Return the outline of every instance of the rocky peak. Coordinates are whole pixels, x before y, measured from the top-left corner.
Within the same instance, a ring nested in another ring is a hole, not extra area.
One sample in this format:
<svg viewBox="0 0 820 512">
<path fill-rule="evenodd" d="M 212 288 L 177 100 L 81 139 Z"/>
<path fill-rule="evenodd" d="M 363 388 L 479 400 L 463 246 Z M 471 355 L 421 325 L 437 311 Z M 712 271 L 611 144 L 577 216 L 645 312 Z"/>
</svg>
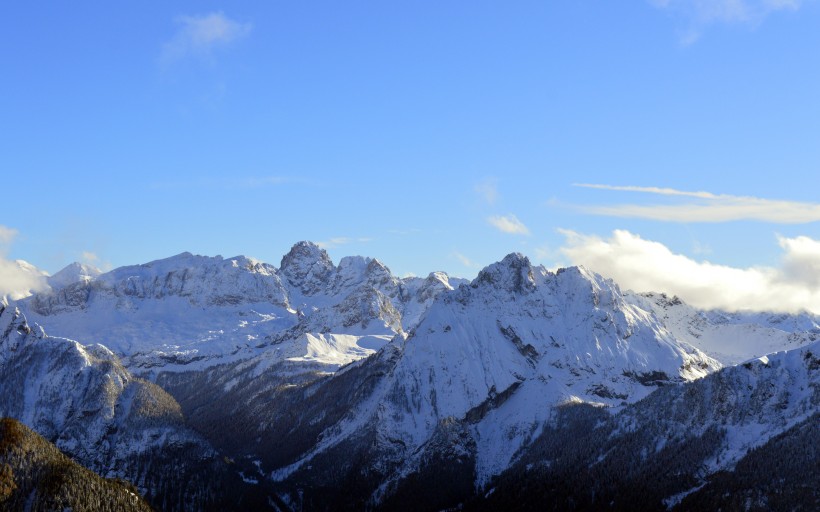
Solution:
<svg viewBox="0 0 820 512">
<path fill-rule="evenodd" d="M 423 281 L 416 294 L 418 302 L 422 302 L 430 300 L 440 293 L 446 291 L 454 289 L 449 282 L 449 276 L 443 272 L 431 272 Z"/>
<path fill-rule="evenodd" d="M 289 284 L 300 289 L 305 295 L 312 295 L 322 290 L 326 285 L 335 267 L 326 251 L 312 242 L 302 241 L 294 245 L 288 253 L 282 258 L 279 272 L 287 280 Z"/>
<path fill-rule="evenodd" d="M 370 282 L 375 285 L 385 284 L 392 280 L 393 276 L 388 267 L 387 267 L 377 259 L 371 259 L 368 264 L 366 271 Z"/>
<path fill-rule="evenodd" d="M 481 270 L 472 284 L 473 289 L 484 284 L 511 292 L 522 293 L 530 293 L 536 286 L 534 268 L 527 257 L 519 253 L 511 253 L 501 261 L 490 265 Z"/>
<path fill-rule="evenodd" d="M 24 314 L 16 307 L 9 306 L 5 307 L 0 306 L 0 365 L 13 354 L 29 343 L 33 342 L 37 339 L 43 338 L 45 334 L 41 327 L 35 325 L 39 329 L 33 329 L 29 324 Z"/>
</svg>

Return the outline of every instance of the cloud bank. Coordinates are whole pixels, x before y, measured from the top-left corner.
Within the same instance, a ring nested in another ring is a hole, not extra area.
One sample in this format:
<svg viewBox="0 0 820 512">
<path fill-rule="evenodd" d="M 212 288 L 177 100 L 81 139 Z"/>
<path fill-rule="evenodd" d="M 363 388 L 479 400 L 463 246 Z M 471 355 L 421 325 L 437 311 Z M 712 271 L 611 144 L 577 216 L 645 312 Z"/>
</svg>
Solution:
<svg viewBox="0 0 820 512">
<path fill-rule="evenodd" d="M 48 287 L 43 274 L 35 267 L 21 260 L 8 260 L 6 257 L 9 247 L 17 235 L 17 231 L 6 226 L 0 225 L 0 302 L 5 297 L 14 300 L 25 297 L 33 291 L 43 291 Z"/>
<path fill-rule="evenodd" d="M 678 222 L 716 223 L 743 220 L 751 220 L 784 224 L 799 224 L 820 221 L 820 203 L 811 203 L 783 200 L 774 200 L 754 197 L 719 194 L 704 191 L 692 192 L 668 188 L 606 185 L 596 184 L 574 184 L 579 187 L 618 191 L 636 192 L 660 196 L 690 197 L 697 200 L 680 204 L 657 204 L 653 205 L 631 204 L 582 206 L 577 207 L 581 212 L 596 215 Z"/>
<path fill-rule="evenodd" d="M 783 251 L 782 263 L 777 267 L 760 267 L 738 268 L 694 260 L 684 255 L 674 253 L 662 243 L 642 239 L 639 235 L 618 229 L 608 238 L 580 234 L 572 231 L 562 230 L 567 242 L 560 252 L 574 264 L 585 266 L 607 277 L 613 278 L 620 286 L 640 292 L 655 291 L 675 294 L 693 306 L 708 309 L 772 311 L 796 313 L 807 310 L 820 315 L 820 241 L 803 236 L 792 238 L 779 237 L 778 242 Z"/>
</svg>

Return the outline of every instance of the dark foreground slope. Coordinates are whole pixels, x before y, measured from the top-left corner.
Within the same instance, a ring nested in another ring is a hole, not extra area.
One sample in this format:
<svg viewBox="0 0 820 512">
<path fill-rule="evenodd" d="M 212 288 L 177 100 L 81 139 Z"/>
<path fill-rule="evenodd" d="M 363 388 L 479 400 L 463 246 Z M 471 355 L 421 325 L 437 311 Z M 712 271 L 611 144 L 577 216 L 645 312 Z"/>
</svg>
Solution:
<svg viewBox="0 0 820 512">
<path fill-rule="evenodd" d="M 0 510 L 7 511 L 28 510 L 33 511 L 70 510 L 77 511 L 151 511 L 150 507 L 133 486 L 122 480 L 104 479 L 65 456 L 54 445 L 14 419 L 4 418 L 0 420 Z"/>
</svg>

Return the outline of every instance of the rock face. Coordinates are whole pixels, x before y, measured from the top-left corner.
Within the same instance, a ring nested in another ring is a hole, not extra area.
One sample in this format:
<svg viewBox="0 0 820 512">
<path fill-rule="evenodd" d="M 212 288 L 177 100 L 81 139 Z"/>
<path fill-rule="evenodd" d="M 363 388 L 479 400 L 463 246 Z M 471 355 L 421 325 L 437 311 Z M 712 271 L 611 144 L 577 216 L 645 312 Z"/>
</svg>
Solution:
<svg viewBox="0 0 820 512">
<path fill-rule="evenodd" d="M 325 250 L 309 242 L 299 242 L 293 246 L 291 250 L 281 259 L 280 270 L 282 275 L 292 287 L 305 296 L 315 295 L 326 288 L 336 268 Z"/>
<path fill-rule="evenodd" d="M 748 458 L 771 442 L 792 447 L 813 431 L 807 424 L 817 414 L 818 319 L 811 315 L 777 315 L 699 311 L 666 294 L 622 292 L 615 283 L 580 266 L 551 272 L 516 253 L 483 269 L 471 283 L 436 272 L 424 278 L 396 278 L 384 264 L 368 257 L 345 257 L 336 265 L 319 246 L 301 241 L 284 256 L 279 268 L 244 257 L 224 259 L 184 254 L 83 279 L 0 307 L 0 390 L 0 415 L 14 416 L 105 477 L 128 477 L 157 509 L 381 509 L 507 508 L 520 483 L 532 491 L 534 509 L 546 502 L 594 508 L 601 495 L 622 507 L 645 490 L 658 507 L 711 502 L 737 482 L 719 476 L 735 467 L 754 467 Z M 675 482 L 663 476 L 666 467 L 682 478 Z M 791 352 L 761 359 L 764 353 L 785 349 Z M 577 485 L 558 486 L 577 473 Z M 48 336 L 38 324 L 63 337 Z"/>
</svg>

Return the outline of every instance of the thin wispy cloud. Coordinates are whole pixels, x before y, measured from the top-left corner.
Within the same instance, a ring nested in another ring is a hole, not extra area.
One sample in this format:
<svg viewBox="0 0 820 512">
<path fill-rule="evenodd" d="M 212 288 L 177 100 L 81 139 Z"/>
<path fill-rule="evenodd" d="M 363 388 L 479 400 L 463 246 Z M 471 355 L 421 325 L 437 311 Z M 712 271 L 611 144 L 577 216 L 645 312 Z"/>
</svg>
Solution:
<svg viewBox="0 0 820 512">
<path fill-rule="evenodd" d="M 185 180 L 173 181 L 155 182 L 151 184 L 151 189 L 162 190 L 195 189 L 232 190 L 242 190 L 259 189 L 287 184 L 296 183 L 306 184 L 306 181 L 280 176 L 262 176 L 260 177 L 244 177 L 226 178 L 220 177 L 216 178 L 208 177 Z"/>
<path fill-rule="evenodd" d="M 640 192 L 661 195 L 694 197 L 710 199 L 720 197 L 717 195 L 709 192 L 701 191 L 697 192 L 683 191 L 671 188 L 655 187 L 629 186 L 620 186 L 600 184 L 575 183 L 573 186 L 586 188 L 606 190 L 617 191 Z"/>
<path fill-rule="evenodd" d="M 577 206 L 578 211 L 589 214 L 628 218 L 640 218 L 660 221 L 706 223 L 716 223 L 733 221 L 748 220 L 785 224 L 799 224 L 820 221 L 820 203 L 813 203 L 771 199 L 704 192 L 691 192 L 667 188 L 584 184 L 576 184 L 575 186 L 607 190 L 636 192 L 662 196 L 692 197 L 699 201 L 680 204 L 630 204 Z"/>
<path fill-rule="evenodd" d="M 495 204 L 498 198 L 498 180 L 494 178 L 488 178 L 474 185 L 474 192 L 485 202 L 490 205 Z"/>
<path fill-rule="evenodd" d="M 211 59 L 215 50 L 227 46 L 233 42 L 248 35 L 252 29 L 252 24 L 244 23 L 229 18 L 222 12 L 213 12 L 209 14 L 185 16 L 179 16 L 175 20 L 179 27 L 173 37 L 163 45 L 160 60 L 162 64 L 166 66 L 178 61 L 191 57 L 203 59 Z"/>
<path fill-rule="evenodd" d="M 80 262 L 87 265 L 98 269 L 104 272 L 111 270 L 113 266 L 110 262 L 106 261 L 102 261 L 100 257 L 96 253 L 92 251 L 83 251 L 80 256 Z"/>
<path fill-rule="evenodd" d="M 457 251 L 453 251 L 452 256 L 460 262 L 464 266 L 468 268 L 475 269 L 481 268 L 481 265 L 473 261 L 466 256 L 461 253 Z"/>
<path fill-rule="evenodd" d="M 410 228 L 408 229 L 389 229 L 387 232 L 394 235 L 402 236 L 406 236 L 420 233 L 423 231 L 418 228 Z"/>
<path fill-rule="evenodd" d="M 316 242 L 316 245 L 324 249 L 330 249 L 354 243 L 366 243 L 371 241 L 374 239 L 367 237 L 335 237 L 325 241 Z"/>
<path fill-rule="evenodd" d="M 705 29 L 711 25 L 720 24 L 738 25 L 743 24 L 755 26 L 760 23 L 768 16 L 779 11 L 795 11 L 801 7 L 803 0 L 648 0 L 651 5 L 682 18 L 687 25 L 680 35 L 680 42 L 685 45 L 692 44 L 700 38 Z"/>
<path fill-rule="evenodd" d="M 487 222 L 498 230 L 508 234 L 523 235 L 529 235 L 530 233 L 529 229 L 513 214 L 509 214 L 505 216 L 492 216 L 487 218 Z"/>
<path fill-rule="evenodd" d="M 561 251 L 573 265 L 582 265 L 613 279 L 624 288 L 640 292 L 661 291 L 677 295 L 692 305 L 707 309 L 774 311 L 795 313 L 806 310 L 820 314 L 820 241 L 803 236 L 792 238 L 778 237 L 777 240 L 784 254 L 778 267 L 758 267 L 740 268 L 695 260 L 684 255 L 674 253 L 661 243 L 644 239 L 628 231 L 617 230 L 608 238 L 581 234 L 567 230 L 561 230 L 567 241 Z"/>
</svg>

